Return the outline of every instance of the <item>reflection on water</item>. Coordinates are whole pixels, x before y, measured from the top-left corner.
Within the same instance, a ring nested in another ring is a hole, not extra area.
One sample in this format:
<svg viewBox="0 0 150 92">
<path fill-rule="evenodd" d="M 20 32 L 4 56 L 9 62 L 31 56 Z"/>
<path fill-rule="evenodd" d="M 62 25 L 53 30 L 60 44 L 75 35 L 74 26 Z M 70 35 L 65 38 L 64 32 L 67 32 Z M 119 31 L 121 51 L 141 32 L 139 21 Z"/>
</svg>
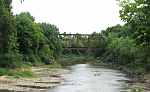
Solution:
<svg viewBox="0 0 150 92">
<path fill-rule="evenodd" d="M 129 80 L 125 77 L 125 75 L 120 72 L 116 70 L 109 69 L 102 67 L 90 66 L 92 65 L 86 64 L 80 64 L 69 67 L 71 68 L 71 73 L 69 74 L 64 75 L 64 79 L 65 79 L 64 83 L 62 85 L 55 88 L 49 90 L 48 92 L 127 92 L 127 83 L 126 85 L 125 80 Z"/>
</svg>

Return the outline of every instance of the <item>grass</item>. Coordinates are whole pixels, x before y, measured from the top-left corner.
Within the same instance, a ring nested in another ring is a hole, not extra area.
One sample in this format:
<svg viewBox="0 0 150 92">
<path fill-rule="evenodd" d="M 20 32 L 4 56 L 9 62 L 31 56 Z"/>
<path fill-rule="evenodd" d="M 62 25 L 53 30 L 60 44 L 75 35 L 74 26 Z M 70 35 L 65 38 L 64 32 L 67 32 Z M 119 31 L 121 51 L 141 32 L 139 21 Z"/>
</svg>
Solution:
<svg viewBox="0 0 150 92">
<path fill-rule="evenodd" d="M 34 77 L 34 73 L 29 69 L 20 68 L 16 69 L 0 68 L 0 76 L 11 76 L 15 78 L 23 78 L 21 77 L 29 78 Z"/>
<path fill-rule="evenodd" d="M 7 75 L 11 74 L 10 73 L 9 69 L 1 68 L 0 69 L 0 76 Z"/>
</svg>

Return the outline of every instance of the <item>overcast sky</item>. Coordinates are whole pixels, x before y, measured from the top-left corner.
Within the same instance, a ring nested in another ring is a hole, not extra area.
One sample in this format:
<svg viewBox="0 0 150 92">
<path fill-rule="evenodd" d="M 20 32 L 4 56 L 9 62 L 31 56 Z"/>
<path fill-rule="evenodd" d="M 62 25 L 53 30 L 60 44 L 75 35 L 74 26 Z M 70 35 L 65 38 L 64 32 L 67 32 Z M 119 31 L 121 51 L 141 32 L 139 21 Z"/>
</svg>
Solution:
<svg viewBox="0 0 150 92">
<path fill-rule="evenodd" d="M 13 0 L 13 10 L 14 14 L 18 14 L 21 12 L 26 12 L 26 11 L 30 12 L 32 16 L 34 16 L 37 22 L 45 22 L 57 25 L 58 28 L 59 26 L 60 32 L 75 33 L 86 33 L 99 32 L 104 29 L 105 29 L 109 26 L 111 26 L 122 23 L 119 17 L 119 8 L 117 4 L 116 0 L 25 0 L 21 5 L 20 0 Z"/>
</svg>

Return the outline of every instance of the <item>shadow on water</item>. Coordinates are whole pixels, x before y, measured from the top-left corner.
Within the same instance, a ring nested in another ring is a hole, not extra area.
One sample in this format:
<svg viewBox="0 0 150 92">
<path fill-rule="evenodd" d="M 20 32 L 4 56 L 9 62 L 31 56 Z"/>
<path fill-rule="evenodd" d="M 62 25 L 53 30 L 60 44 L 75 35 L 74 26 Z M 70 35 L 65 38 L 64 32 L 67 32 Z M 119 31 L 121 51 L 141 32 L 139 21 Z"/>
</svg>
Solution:
<svg viewBox="0 0 150 92">
<path fill-rule="evenodd" d="M 55 88 L 49 90 L 48 92 L 128 92 L 129 85 L 125 82 L 130 79 L 128 79 L 125 74 L 121 73 L 121 72 L 116 70 L 110 69 L 100 66 L 94 66 L 87 64 L 78 64 L 70 67 L 71 73 L 67 74 L 66 74 L 63 76 L 65 80 L 62 84 L 62 85 Z"/>
</svg>

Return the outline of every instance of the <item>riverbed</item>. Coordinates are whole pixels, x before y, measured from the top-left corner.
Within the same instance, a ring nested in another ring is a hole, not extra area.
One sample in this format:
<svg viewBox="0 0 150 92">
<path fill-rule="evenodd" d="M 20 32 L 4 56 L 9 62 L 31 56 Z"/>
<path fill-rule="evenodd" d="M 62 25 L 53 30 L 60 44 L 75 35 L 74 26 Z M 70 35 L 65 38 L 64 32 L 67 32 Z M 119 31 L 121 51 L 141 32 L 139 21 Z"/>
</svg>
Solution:
<svg viewBox="0 0 150 92">
<path fill-rule="evenodd" d="M 128 84 L 128 83 L 125 82 L 131 80 L 125 76 L 127 75 L 125 74 L 124 74 L 117 70 L 111 69 L 101 66 L 95 66 L 88 64 L 76 64 L 78 65 L 69 66 L 68 68 L 70 71 L 70 73 L 65 74 L 62 76 L 64 80 L 61 85 L 51 89 L 50 88 L 48 92 L 128 92 L 129 88 L 130 88 Z"/>
</svg>

